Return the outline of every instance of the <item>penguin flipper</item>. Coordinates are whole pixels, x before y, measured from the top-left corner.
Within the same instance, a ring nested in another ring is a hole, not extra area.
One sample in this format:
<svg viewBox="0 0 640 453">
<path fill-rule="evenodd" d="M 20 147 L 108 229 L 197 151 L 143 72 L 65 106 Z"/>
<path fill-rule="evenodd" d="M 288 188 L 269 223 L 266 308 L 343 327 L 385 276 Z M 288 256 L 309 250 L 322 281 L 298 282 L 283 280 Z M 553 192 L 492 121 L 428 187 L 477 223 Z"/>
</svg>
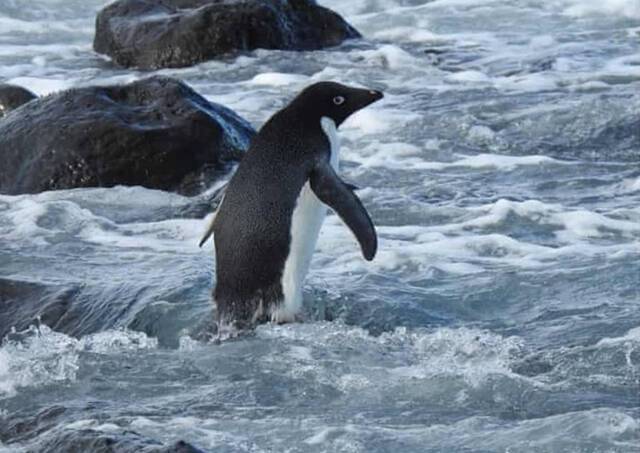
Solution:
<svg viewBox="0 0 640 453">
<path fill-rule="evenodd" d="M 340 179 L 328 162 L 321 162 L 313 169 L 310 179 L 310 186 L 317 197 L 337 213 L 355 235 L 360 245 L 364 258 L 369 261 L 373 259 L 377 250 L 377 237 L 374 225 L 369 215 L 359 199 L 348 185 Z"/>
</svg>

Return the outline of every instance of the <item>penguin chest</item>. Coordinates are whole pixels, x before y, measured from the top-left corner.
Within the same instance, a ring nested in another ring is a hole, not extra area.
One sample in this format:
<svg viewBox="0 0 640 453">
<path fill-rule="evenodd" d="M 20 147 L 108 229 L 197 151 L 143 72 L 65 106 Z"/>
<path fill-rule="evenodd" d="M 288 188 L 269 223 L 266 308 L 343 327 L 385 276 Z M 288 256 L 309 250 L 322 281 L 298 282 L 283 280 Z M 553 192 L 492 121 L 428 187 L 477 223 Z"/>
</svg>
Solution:
<svg viewBox="0 0 640 453">
<path fill-rule="evenodd" d="M 289 253 L 286 260 L 282 276 L 282 287 L 284 299 L 280 305 L 272 314 L 272 322 L 293 322 L 302 305 L 302 288 L 315 248 L 321 227 L 327 212 L 327 207 L 316 197 L 307 181 L 301 190 L 296 202 L 291 221 Z M 337 136 L 335 123 L 327 118 L 323 118 L 321 122 L 322 128 L 330 142 L 331 148 L 331 163 L 334 169 L 338 170 L 339 154 L 339 142 Z"/>
</svg>

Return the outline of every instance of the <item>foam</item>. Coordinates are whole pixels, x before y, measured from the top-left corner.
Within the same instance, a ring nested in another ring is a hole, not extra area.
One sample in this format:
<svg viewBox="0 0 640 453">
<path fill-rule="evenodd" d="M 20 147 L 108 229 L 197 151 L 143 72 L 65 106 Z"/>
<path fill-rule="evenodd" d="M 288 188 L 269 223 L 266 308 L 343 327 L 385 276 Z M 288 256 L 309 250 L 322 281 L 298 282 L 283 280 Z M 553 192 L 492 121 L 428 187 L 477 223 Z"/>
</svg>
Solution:
<svg viewBox="0 0 640 453">
<path fill-rule="evenodd" d="M 381 427 L 363 423 L 349 425 L 350 438 L 342 441 L 357 439 L 387 439 L 391 442 L 402 445 L 409 450 L 418 450 L 427 445 L 437 451 L 627 451 L 631 452 L 637 449 L 637 437 L 640 430 L 640 422 L 632 416 L 624 412 L 608 408 L 599 408 L 537 417 L 532 419 L 524 420 L 517 418 L 508 423 L 496 416 L 470 416 L 452 423 L 434 423 L 427 426 L 413 424 L 393 425 Z"/>
<path fill-rule="evenodd" d="M 401 274 L 406 278 L 423 276 L 433 269 L 452 275 L 474 275 L 498 266 L 521 269 L 538 269 L 552 267 L 563 257 L 593 257 L 605 254 L 612 260 L 623 260 L 640 252 L 640 224 L 633 220 L 616 219 L 582 209 L 571 210 L 561 205 L 549 204 L 536 200 L 518 202 L 502 199 L 490 204 L 466 208 L 465 221 L 423 226 L 390 226 L 378 225 L 379 247 L 377 257 L 368 264 L 361 259 L 359 248 L 351 233 L 337 216 L 331 214 L 325 222 L 318 244 L 318 252 L 312 265 L 310 281 L 327 283 L 336 280 L 335 285 L 344 286 L 345 275 L 379 273 L 386 275 Z M 557 239 L 558 245 L 538 244 L 510 237 L 511 215 L 515 215 L 541 228 L 550 228 Z M 617 240 L 597 244 L 588 242 L 596 238 Z M 618 239 L 626 237 L 627 243 Z"/>
<path fill-rule="evenodd" d="M 54 32 L 72 32 L 76 33 L 80 32 L 90 34 L 93 32 L 93 28 L 84 26 L 84 21 L 78 21 L 60 22 L 51 20 L 47 21 L 28 21 L 0 15 L 0 30 L 2 34 L 15 33 L 25 33 L 38 35 L 41 34 L 48 34 Z"/>
<path fill-rule="evenodd" d="M 200 253 L 197 245 L 202 235 L 203 221 L 199 219 L 172 219 L 156 222 L 134 223 L 117 225 L 112 229 L 106 229 L 97 224 L 89 224 L 79 232 L 78 237 L 86 242 L 120 248 L 143 249 L 159 252 L 173 251 L 196 254 Z M 194 247 L 188 247 L 191 243 Z"/>
<path fill-rule="evenodd" d="M 463 71 L 452 74 L 445 79 L 452 82 L 469 83 L 491 83 L 491 78 L 485 74 L 479 71 L 475 70 L 466 70 L 468 71 Z"/>
<path fill-rule="evenodd" d="M 37 222 L 46 212 L 46 207 L 36 201 L 26 197 L 19 199 L 13 204 L 14 197 L 4 196 L 0 195 L 0 201 L 6 203 L 6 207 L 3 213 L 3 217 L 9 222 L 0 224 L 0 234 L 11 241 L 15 241 L 27 238 L 32 238 L 32 240 L 41 245 L 46 244 L 46 241 L 40 237 L 47 230 L 38 226 Z"/>
<path fill-rule="evenodd" d="M 124 329 L 125 330 L 111 330 L 97 333 L 81 338 L 78 344 L 81 351 L 99 354 L 113 354 L 116 350 L 117 352 L 155 349 L 158 347 L 158 340 L 153 337 L 149 337 L 142 332 L 132 331 Z"/>
<path fill-rule="evenodd" d="M 38 96 L 45 96 L 57 92 L 64 91 L 74 86 L 74 79 L 45 78 L 41 77 L 35 77 L 23 76 L 21 77 L 16 77 L 7 81 L 9 83 L 25 87 Z"/>
<path fill-rule="evenodd" d="M 480 272 L 485 266 L 493 266 L 497 264 L 528 268 L 535 268 L 541 266 L 541 261 L 555 250 L 551 248 L 516 240 L 504 234 L 468 234 L 461 236 L 443 234 L 452 231 L 453 227 L 423 227 L 420 234 L 402 239 L 395 238 L 395 227 L 378 227 L 379 237 L 379 250 L 375 260 L 370 263 L 363 262 L 357 244 L 348 230 L 336 216 L 329 216 L 325 222 L 318 246 L 321 255 L 312 268 L 311 278 L 326 281 L 335 279 L 344 280 L 344 275 L 350 273 L 361 273 L 382 272 L 387 275 L 393 272 L 400 272 L 406 275 L 422 275 L 431 268 L 435 268 L 460 275 L 466 272 L 473 274 Z"/>
<path fill-rule="evenodd" d="M 306 76 L 296 74 L 284 73 L 268 72 L 259 74 L 253 77 L 248 83 L 255 85 L 263 85 L 277 87 L 282 87 L 292 85 L 300 86 L 308 81 L 308 77 Z"/>
<path fill-rule="evenodd" d="M 361 150 L 352 151 L 350 147 L 345 147 L 344 155 L 346 159 L 356 162 L 365 167 L 372 168 L 380 167 L 385 168 L 415 170 L 444 170 L 458 168 L 469 168 L 481 170 L 488 170 L 511 171 L 519 167 L 526 166 L 561 165 L 569 165 L 569 162 L 542 155 L 518 156 L 485 153 L 467 156 L 463 155 L 454 155 L 459 159 L 449 162 L 431 162 L 424 159 L 422 150 L 415 145 L 401 142 L 392 142 L 384 143 L 373 141 Z M 479 127 L 470 131 L 470 135 L 476 140 L 485 141 L 493 139 L 494 135 L 490 129 Z M 384 128 L 378 129 L 375 122 L 369 123 L 367 117 L 357 120 L 364 122 L 369 129 L 368 131 L 382 132 Z"/>
<path fill-rule="evenodd" d="M 381 67 L 390 70 L 397 70 L 403 68 L 419 66 L 421 62 L 415 57 L 400 47 L 392 44 L 385 44 L 373 50 L 360 51 L 356 51 L 359 58 L 363 58 L 367 65 Z"/>
<path fill-rule="evenodd" d="M 447 163 L 431 162 L 425 162 L 423 168 L 428 169 L 444 169 L 454 167 L 467 167 L 477 169 L 485 169 L 489 168 L 501 170 L 512 170 L 520 166 L 538 166 L 548 164 L 552 164 L 556 165 L 567 164 L 568 162 L 563 161 L 542 155 L 519 156 L 501 155 L 484 153 L 471 156 L 465 156 L 456 161 Z"/>
<path fill-rule="evenodd" d="M 640 256 L 639 180 L 633 156 L 622 147 L 633 143 L 629 123 L 637 117 L 638 25 L 619 2 L 468 0 L 324 0 L 364 34 L 364 39 L 307 54 L 260 50 L 234 58 L 156 72 L 182 78 L 209 99 L 229 106 L 258 126 L 306 84 L 327 79 L 384 90 L 385 98 L 342 124 L 344 179 L 364 189 L 357 192 L 377 225 L 380 251 L 373 262 L 366 262 L 353 235 L 338 217 L 330 214 L 321 233 L 305 295 L 312 308 L 325 303 L 328 314 L 362 326 L 383 326 L 392 330 L 375 337 L 363 328 L 313 320 L 289 326 L 261 326 L 254 335 L 215 345 L 181 336 L 178 350 L 150 353 L 158 342 L 143 335 L 111 330 L 77 340 L 63 336 L 16 340 L 22 349 L 14 355 L 7 345 L 0 347 L 0 394 L 41 398 L 40 386 L 53 384 L 54 393 L 77 393 L 83 361 L 139 366 L 121 384 L 163 386 L 145 371 L 159 369 L 167 358 L 188 367 L 171 369 L 173 392 L 141 392 L 126 414 L 117 408 L 94 420 L 60 420 L 65 429 L 117 430 L 128 427 L 167 444 L 183 437 L 204 449 L 285 450 L 367 451 L 378 445 L 403 445 L 408 450 L 461 451 L 547 451 L 614 450 L 635 451 L 640 425 L 623 400 L 637 384 L 638 324 L 633 317 L 634 266 Z M 139 287 L 185 299 L 178 312 L 182 321 L 199 317 L 189 299 L 203 300 L 209 293 L 210 252 L 196 248 L 206 221 L 166 218 L 194 201 L 165 192 L 121 188 L 85 189 L 0 198 L 0 237 L 5 251 L 2 272 L 19 278 L 101 286 L 107 269 L 114 279 L 133 279 Z M 90 49 L 95 10 L 107 0 L 92 0 L 74 13 L 68 0 L 37 0 L 30 11 L 0 30 L 0 79 L 46 94 L 73 86 L 131 81 L 146 74 L 116 68 Z M 597 143 L 601 129 L 620 125 L 620 140 Z M 519 366 L 533 355 L 545 366 L 518 375 Z M 617 278 L 596 278 L 601 286 L 588 285 L 589 270 L 595 267 Z M 585 387 L 596 405 L 617 407 L 582 411 Z M 527 296 L 542 279 L 551 284 L 537 301 Z M 28 341 L 40 342 L 43 359 L 19 368 L 38 352 Z M 309 419 L 306 404 L 310 398 L 322 409 Z M 394 329 L 405 320 L 430 328 Z M 158 312 L 134 310 L 143 323 Z M 628 320 L 623 330 L 608 328 L 622 317 Z M 106 399 L 119 394 L 117 386 L 104 388 Z M 14 370 L 24 368 L 32 372 L 20 381 Z M 547 333 L 567 342 L 551 346 Z M 37 30 L 46 17 L 55 27 Z M 573 294 L 586 295 L 576 302 L 564 298 Z M 39 19 L 22 25 L 25 16 Z M 497 333 L 476 326 L 495 326 Z M 143 363 L 158 359 L 158 367 Z"/>
<path fill-rule="evenodd" d="M 175 251 L 199 254 L 198 244 L 205 222 L 199 219 L 172 219 L 150 222 L 117 223 L 105 216 L 94 214 L 92 210 L 115 209 L 120 206 L 129 209 L 162 209 L 170 205 L 179 206 L 189 204 L 188 198 L 168 193 L 140 188 L 129 188 L 120 187 L 112 189 L 84 189 L 65 191 L 54 191 L 33 195 L 10 196 L 0 195 L 0 211 L 7 223 L 0 223 L 0 233 L 13 244 L 30 243 L 34 245 L 48 245 L 60 235 L 71 235 L 87 243 L 123 248 L 141 248 L 160 252 L 167 251 Z M 47 227 L 41 225 L 53 216 L 57 219 L 56 226 Z M 3 213 L 2 203 L 6 203 Z"/>
<path fill-rule="evenodd" d="M 581 17 L 584 16 L 591 16 L 596 17 L 604 15 L 617 15 L 632 18 L 640 18 L 640 3 L 636 0 L 568 0 L 568 5 L 564 11 L 568 15 Z"/>
<path fill-rule="evenodd" d="M 527 218 L 533 222 L 544 225 L 550 225 L 562 227 L 564 231 L 557 233 L 560 238 L 568 242 L 578 239 L 582 239 L 598 237 L 605 237 L 613 231 L 630 238 L 640 235 L 640 224 L 633 221 L 614 219 L 598 213 L 582 209 L 570 210 L 565 207 L 555 204 L 547 204 L 537 200 L 529 200 L 522 202 L 518 202 L 502 199 L 491 204 L 472 209 L 477 212 L 485 212 L 481 216 L 458 225 L 448 225 L 454 229 L 474 226 L 484 228 L 502 224 L 507 221 L 508 215 L 512 213 L 518 216 Z"/>
<path fill-rule="evenodd" d="M 22 341 L 4 341 L 0 349 L 0 392 L 5 394 L 1 396 L 15 396 L 18 388 L 27 387 L 36 387 L 55 382 L 74 381 L 79 367 L 78 354 L 76 350 L 77 341 L 65 335 L 53 331 L 45 326 L 38 328 L 32 327 L 25 334 Z"/>
<path fill-rule="evenodd" d="M 376 337 L 369 335 L 364 329 L 336 324 L 321 323 L 310 325 L 295 325 L 273 326 L 257 329 L 257 336 L 278 341 L 297 342 L 302 341 L 306 346 L 303 353 L 295 351 L 294 357 L 298 363 L 291 372 L 297 376 L 301 373 L 314 375 L 313 379 L 333 385 L 337 382 L 343 391 L 382 385 L 401 385 L 404 380 L 427 380 L 445 377 L 449 379 L 460 379 L 467 385 L 473 387 L 480 386 L 494 374 L 520 379 L 510 369 L 513 359 L 520 355 L 524 343 L 517 337 L 504 337 L 483 330 L 462 328 L 457 329 L 445 328 L 430 330 L 422 329 L 409 331 L 405 328 L 399 328 Z M 352 365 L 346 373 L 322 367 L 317 363 L 327 357 L 334 362 L 335 370 L 343 369 L 334 361 L 348 361 L 341 349 L 355 349 L 367 351 L 367 356 Z M 317 360 L 313 351 L 319 351 Z M 273 358 L 266 358 L 271 364 Z"/>
<path fill-rule="evenodd" d="M 596 345 L 597 347 L 604 346 L 611 346 L 631 344 L 635 344 L 635 346 L 640 347 L 640 327 L 636 327 L 631 329 L 624 335 L 620 337 L 608 338 L 604 338 L 599 341 Z"/>
<path fill-rule="evenodd" d="M 373 34 L 377 39 L 409 42 L 418 43 L 441 44 L 447 42 L 445 38 L 437 34 L 425 29 L 414 26 L 407 26 L 384 28 L 379 26 L 376 30 L 372 30 Z"/>
<path fill-rule="evenodd" d="M 117 354 L 127 351 L 143 349 L 156 349 L 157 339 L 148 337 L 143 333 L 126 330 L 111 330 L 85 336 L 79 340 L 55 331 L 44 325 L 38 327 L 32 326 L 25 331 L 11 334 L 8 338 L 4 339 L 0 348 L 0 397 L 11 397 L 16 395 L 21 388 L 30 388 L 44 386 L 55 382 L 64 383 L 75 382 L 80 364 L 80 353 L 109 354 Z"/>
<path fill-rule="evenodd" d="M 405 127 L 422 119 L 421 115 L 416 113 L 390 107 L 382 103 L 378 103 L 373 106 L 363 110 L 359 111 L 347 119 L 341 127 L 342 133 L 347 137 L 351 137 L 367 135 L 380 134 L 400 130 Z"/>
</svg>

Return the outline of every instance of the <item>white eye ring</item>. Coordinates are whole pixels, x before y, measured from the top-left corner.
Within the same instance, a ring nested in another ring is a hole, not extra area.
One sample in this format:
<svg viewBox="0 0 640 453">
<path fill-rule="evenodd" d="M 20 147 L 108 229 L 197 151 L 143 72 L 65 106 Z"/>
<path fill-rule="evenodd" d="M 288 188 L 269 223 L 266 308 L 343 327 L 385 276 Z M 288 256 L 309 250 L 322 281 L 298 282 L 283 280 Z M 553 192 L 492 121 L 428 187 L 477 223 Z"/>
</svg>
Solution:
<svg viewBox="0 0 640 453">
<path fill-rule="evenodd" d="M 333 98 L 333 103 L 336 105 L 340 105 L 344 103 L 345 102 L 345 98 L 342 96 L 337 96 Z"/>
</svg>

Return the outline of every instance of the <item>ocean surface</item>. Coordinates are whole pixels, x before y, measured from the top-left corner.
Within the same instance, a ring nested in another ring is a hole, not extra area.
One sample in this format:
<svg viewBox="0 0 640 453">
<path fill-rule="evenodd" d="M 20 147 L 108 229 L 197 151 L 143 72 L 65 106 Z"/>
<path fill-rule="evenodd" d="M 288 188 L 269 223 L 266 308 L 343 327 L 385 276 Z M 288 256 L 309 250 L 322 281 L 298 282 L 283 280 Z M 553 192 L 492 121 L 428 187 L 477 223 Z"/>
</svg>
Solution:
<svg viewBox="0 0 640 453">
<path fill-rule="evenodd" d="M 84 436 L 122 439 L 122 451 L 142 451 L 140 445 L 172 444 L 181 439 L 208 452 L 640 452 L 640 4 L 639 0 L 321 0 L 357 27 L 366 38 L 318 52 L 255 51 L 237 58 L 157 73 L 180 77 L 208 99 L 231 107 L 258 127 L 307 84 L 325 79 L 384 90 L 386 99 L 356 114 L 341 127 L 343 178 L 361 188 L 358 193 L 377 225 L 380 242 L 376 260 L 365 262 L 352 235 L 333 213 L 326 218 L 305 288 L 305 322 L 258 327 L 254 333 L 224 342 L 209 341 L 204 334 L 212 323 L 213 247 L 197 248 L 207 220 L 185 216 L 194 199 L 142 188 L 81 189 L 20 196 L 0 196 L 0 277 L 72 291 L 85 307 L 76 337 L 43 325 L 9 335 L 0 346 L 0 452 L 67 451 Z M 92 50 L 95 15 L 107 0 L 0 0 L 0 81 L 21 85 L 41 95 L 77 86 L 131 82 L 151 73 L 116 68 Z"/>
</svg>

